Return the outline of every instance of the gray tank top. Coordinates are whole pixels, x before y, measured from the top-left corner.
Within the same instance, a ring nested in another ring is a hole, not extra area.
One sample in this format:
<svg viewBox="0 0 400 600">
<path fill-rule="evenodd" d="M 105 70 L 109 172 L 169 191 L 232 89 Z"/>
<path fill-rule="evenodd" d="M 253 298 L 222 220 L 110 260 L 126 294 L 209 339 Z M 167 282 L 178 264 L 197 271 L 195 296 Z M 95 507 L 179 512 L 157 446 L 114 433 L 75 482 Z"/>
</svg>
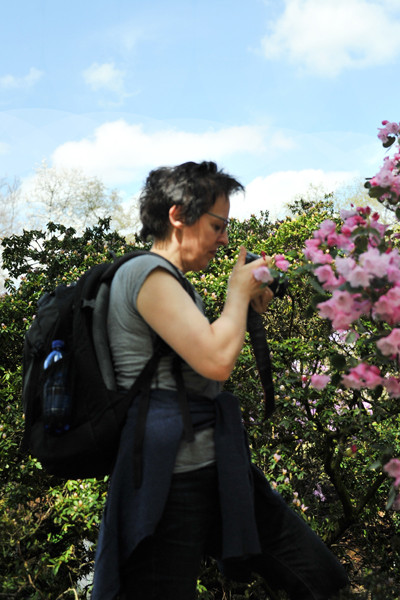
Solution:
<svg viewBox="0 0 400 600">
<path fill-rule="evenodd" d="M 156 335 L 139 313 L 137 309 L 137 298 L 144 281 L 154 269 L 161 267 L 177 278 L 176 272 L 173 266 L 156 254 L 138 256 L 124 264 L 118 269 L 111 286 L 107 326 L 118 387 L 129 388 L 153 353 L 153 343 Z M 196 432 L 195 441 L 189 444 L 182 439 L 176 462 L 175 472 L 189 471 L 211 464 L 215 459 L 213 429 L 207 429 Z M 186 390 L 212 399 L 216 397 L 221 390 L 221 383 L 201 376 L 186 363 L 182 364 L 182 374 Z M 152 381 L 151 388 L 175 390 L 176 386 L 171 370 L 172 356 L 161 357 L 157 371 Z M 194 290 L 196 305 L 204 313 L 203 303 L 198 293 Z M 159 303 L 168 301 L 160 296 Z"/>
</svg>

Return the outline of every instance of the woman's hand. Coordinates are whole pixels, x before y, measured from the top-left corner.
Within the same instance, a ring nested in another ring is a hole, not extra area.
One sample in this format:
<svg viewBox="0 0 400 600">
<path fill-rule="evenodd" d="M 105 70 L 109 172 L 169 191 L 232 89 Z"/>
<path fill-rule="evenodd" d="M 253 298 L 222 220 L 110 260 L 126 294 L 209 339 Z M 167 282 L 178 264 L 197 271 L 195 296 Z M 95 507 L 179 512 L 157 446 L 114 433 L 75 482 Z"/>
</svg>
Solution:
<svg viewBox="0 0 400 600">
<path fill-rule="evenodd" d="M 265 312 L 268 304 L 273 297 L 273 293 L 265 284 L 254 277 L 254 271 L 258 268 L 262 266 L 268 267 L 271 263 L 271 258 L 266 256 L 255 260 L 249 263 L 245 264 L 246 254 L 246 249 L 242 246 L 240 249 L 238 259 L 233 269 L 229 279 L 228 290 L 228 294 L 241 297 L 241 300 L 247 304 L 251 301 L 253 308 L 258 312 Z"/>
<path fill-rule="evenodd" d="M 266 287 L 260 295 L 255 298 L 251 300 L 251 306 L 256 312 L 260 314 L 265 312 L 274 295 L 270 288 Z"/>
<path fill-rule="evenodd" d="M 236 286 L 241 288 L 241 292 L 247 291 L 252 308 L 258 313 L 262 313 L 266 311 L 267 307 L 274 295 L 272 291 L 261 282 L 254 277 L 253 271 L 261 266 L 270 266 L 272 260 L 271 257 L 265 256 L 250 263 L 245 264 L 246 254 L 246 248 L 240 247 L 239 256 L 236 264 L 232 272 L 229 284 L 231 288 Z"/>
</svg>

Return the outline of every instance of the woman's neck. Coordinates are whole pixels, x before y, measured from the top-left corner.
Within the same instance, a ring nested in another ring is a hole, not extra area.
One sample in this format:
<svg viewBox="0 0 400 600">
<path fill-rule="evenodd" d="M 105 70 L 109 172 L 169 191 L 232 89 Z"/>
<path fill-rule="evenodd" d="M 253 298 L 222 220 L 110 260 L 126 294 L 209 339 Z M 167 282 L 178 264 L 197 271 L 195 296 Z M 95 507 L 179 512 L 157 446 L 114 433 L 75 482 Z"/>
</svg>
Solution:
<svg viewBox="0 0 400 600">
<path fill-rule="evenodd" d="M 159 255 L 168 260 L 173 264 L 180 270 L 184 273 L 184 270 L 179 249 L 179 248 L 172 244 L 171 244 L 169 240 L 155 241 L 152 246 L 150 251 Z"/>
</svg>

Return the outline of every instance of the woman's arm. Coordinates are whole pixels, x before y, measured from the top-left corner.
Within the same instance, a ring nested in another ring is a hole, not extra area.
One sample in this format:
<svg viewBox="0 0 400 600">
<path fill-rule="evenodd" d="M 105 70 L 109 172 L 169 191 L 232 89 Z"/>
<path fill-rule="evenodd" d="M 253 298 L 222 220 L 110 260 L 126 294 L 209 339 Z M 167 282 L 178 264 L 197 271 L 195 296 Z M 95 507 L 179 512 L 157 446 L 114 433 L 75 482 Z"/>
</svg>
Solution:
<svg viewBox="0 0 400 600">
<path fill-rule="evenodd" d="M 197 307 L 178 281 L 170 274 L 162 268 L 157 269 L 150 274 L 142 286 L 137 299 L 137 307 L 139 312 L 153 330 L 157 332 L 192 368 L 205 377 L 219 381 L 225 381 L 232 371 L 243 344 L 245 335 L 248 304 L 253 299 L 259 308 L 266 305 L 272 297 L 272 292 L 267 287 L 262 291 L 260 282 L 255 280 L 252 271 L 263 263 L 263 259 L 245 265 L 245 250 L 241 249 L 238 260 L 229 279 L 226 302 L 220 317 L 211 324 Z"/>
</svg>

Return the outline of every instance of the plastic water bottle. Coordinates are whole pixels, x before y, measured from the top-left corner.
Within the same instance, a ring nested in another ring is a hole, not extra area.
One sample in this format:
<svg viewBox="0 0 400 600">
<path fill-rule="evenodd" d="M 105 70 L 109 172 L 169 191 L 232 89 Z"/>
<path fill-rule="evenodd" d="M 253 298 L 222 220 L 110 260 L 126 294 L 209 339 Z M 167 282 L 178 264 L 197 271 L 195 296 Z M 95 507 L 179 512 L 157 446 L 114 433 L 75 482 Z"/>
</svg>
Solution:
<svg viewBox="0 0 400 600">
<path fill-rule="evenodd" d="M 72 404 L 72 400 L 68 387 L 68 374 L 64 359 L 64 341 L 55 339 L 52 343 L 52 350 L 46 358 L 44 362 L 44 369 L 49 371 L 43 389 L 42 410 L 45 428 L 50 434 L 59 435 L 69 430 Z"/>
</svg>

